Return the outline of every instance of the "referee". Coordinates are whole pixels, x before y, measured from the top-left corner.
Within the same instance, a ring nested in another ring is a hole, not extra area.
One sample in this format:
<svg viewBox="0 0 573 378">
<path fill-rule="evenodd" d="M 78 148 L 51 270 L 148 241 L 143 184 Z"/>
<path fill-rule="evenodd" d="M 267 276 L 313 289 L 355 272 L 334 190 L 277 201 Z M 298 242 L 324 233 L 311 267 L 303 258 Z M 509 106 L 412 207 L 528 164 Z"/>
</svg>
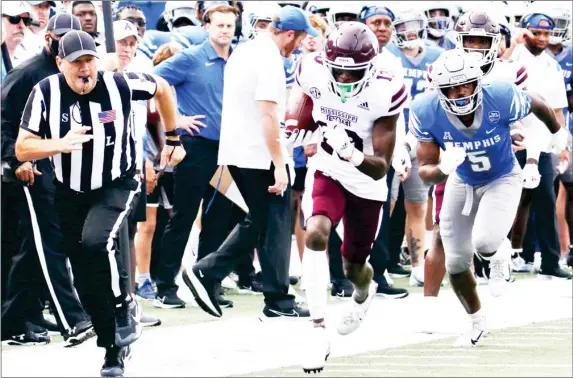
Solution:
<svg viewBox="0 0 573 378">
<path fill-rule="evenodd" d="M 132 122 L 132 101 L 157 98 L 157 105 L 165 126 L 167 138 L 166 145 L 162 152 L 162 164 L 177 165 L 185 155 L 175 132 L 175 102 L 169 86 L 164 80 L 146 74 L 101 72 L 96 70 L 96 45 L 90 35 L 82 31 L 71 31 L 60 40 L 57 61 L 61 74 L 53 75 L 39 82 L 34 88 L 28 99 L 21 122 L 21 128 L 16 143 L 16 157 L 21 161 L 32 161 L 52 156 L 56 179 L 55 207 L 60 219 L 62 232 L 62 247 L 79 273 L 75 278 L 75 284 L 85 307 L 91 317 L 98 338 L 97 345 L 106 348 L 105 361 L 101 371 L 102 376 L 117 376 L 124 373 L 124 360 L 130 353 L 129 345 L 138 339 L 141 333 L 139 306 L 128 290 L 128 276 L 118 257 L 118 231 L 127 220 L 140 192 L 140 184 L 136 170 L 137 153 Z"/>
</svg>

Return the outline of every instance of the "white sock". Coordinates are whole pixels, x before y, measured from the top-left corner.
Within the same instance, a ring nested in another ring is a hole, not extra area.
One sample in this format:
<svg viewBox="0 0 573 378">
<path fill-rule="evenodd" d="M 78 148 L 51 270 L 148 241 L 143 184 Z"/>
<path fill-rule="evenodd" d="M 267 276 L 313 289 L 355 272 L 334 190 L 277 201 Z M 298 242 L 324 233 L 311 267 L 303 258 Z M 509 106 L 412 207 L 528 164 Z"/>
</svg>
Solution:
<svg viewBox="0 0 573 378">
<path fill-rule="evenodd" d="M 327 289 L 329 272 L 326 251 L 315 251 L 305 247 L 302 264 L 305 288 L 306 299 L 311 317 L 313 319 L 324 319 L 327 305 Z"/>
<path fill-rule="evenodd" d="M 479 310 L 473 314 L 470 314 L 470 318 L 471 318 L 473 323 L 476 324 L 478 324 L 482 322 L 484 317 L 483 311 L 481 309 Z"/>
<path fill-rule="evenodd" d="M 141 273 L 138 275 L 137 282 L 140 286 L 142 284 L 147 280 L 151 281 L 150 273 Z"/>
</svg>

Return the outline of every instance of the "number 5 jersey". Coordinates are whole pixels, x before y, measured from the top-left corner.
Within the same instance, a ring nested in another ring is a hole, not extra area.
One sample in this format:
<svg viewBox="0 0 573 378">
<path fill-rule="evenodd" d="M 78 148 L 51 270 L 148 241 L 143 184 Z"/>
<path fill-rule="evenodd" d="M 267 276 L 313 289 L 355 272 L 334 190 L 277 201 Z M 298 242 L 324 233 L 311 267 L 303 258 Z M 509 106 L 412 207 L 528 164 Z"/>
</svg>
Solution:
<svg viewBox="0 0 573 378">
<path fill-rule="evenodd" d="M 313 109 L 312 116 L 321 129 L 337 126 L 343 126 L 354 146 L 366 155 L 373 155 L 372 134 L 374 123 L 378 118 L 399 114 L 402 110 L 408 98 L 408 91 L 401 77 L 396 77 L 391 73 L 380 71 L 374 71 L 374 75 L 368 84 L 356 96 L 347 98 L 344 104 L 332 87 L 330 71 L 323 63 L 319 53 L 312 53 L 304 57 L 299 64 L 295 78 L 295 90 L 301 90 L 313 99 Z M 351 163 L 340 158 L 328 143 L 327 139 L 320 135 L 316 155 L 309 159 L 309 167 L 320 171 L 336 180 L 347 190 L 359 197 L 379 201 L 386 201 L 388 192 L 385 178 L 375 180 L 361 172 Z"/>
</svg>

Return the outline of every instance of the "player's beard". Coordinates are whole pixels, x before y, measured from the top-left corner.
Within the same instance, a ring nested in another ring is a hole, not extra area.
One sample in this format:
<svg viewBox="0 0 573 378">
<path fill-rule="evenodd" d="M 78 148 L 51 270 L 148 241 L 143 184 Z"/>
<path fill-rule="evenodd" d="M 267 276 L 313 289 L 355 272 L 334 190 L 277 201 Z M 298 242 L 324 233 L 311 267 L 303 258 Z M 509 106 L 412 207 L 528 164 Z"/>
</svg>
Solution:
<svg viewBox="0 0 573 378">
<path fill-rule="evenodd" d="M 527 39 L 525 39 L 525 43 L 527 47 L 527 48 L 534 56 L 538 56 L 539 55 L 545 50 L 547 46 L 543 47 L 545 48 L 540 48 L 535 44 L 531 41 Z"/>
</svg>

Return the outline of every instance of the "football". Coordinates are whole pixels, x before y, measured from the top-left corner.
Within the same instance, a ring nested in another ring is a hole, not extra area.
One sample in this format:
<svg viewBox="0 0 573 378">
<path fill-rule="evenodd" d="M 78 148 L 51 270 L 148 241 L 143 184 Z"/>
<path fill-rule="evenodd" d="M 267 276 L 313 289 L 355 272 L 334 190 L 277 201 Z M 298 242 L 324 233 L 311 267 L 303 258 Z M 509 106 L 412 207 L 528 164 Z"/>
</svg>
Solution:
<svg viewBox="0 0 573 378">
<path fill-rule="evenodd" d="M 300 129 L 313 131 L 318 128 L 318 126 L 313 119 L 312 115 L 313 105 L 312 99 L 306 94 L 301 92 L 301 95 L 290 99 L 290 103 L 285 116 L 285 125 L 288 131 L 292 131 L 295 129 Z"/>
</svg>

